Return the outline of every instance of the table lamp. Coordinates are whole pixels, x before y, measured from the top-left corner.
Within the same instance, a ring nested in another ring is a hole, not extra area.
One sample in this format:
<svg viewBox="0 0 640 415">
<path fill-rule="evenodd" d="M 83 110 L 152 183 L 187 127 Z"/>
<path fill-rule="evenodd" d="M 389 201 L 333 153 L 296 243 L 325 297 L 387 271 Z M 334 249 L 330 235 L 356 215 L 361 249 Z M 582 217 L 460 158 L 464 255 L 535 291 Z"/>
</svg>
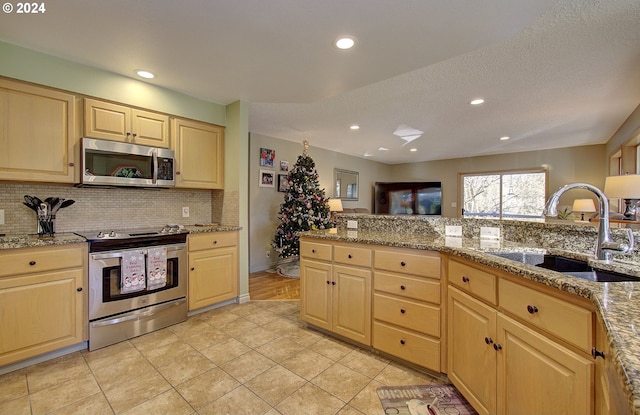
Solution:
<svg viewBox="0 0 640 415">
<path fill-rule="evenodd" d="M 640 198 L 640 175 L 628 175 L 612 176 L 606 177 L 604 191 L 605 195 L 609 198 L 614 199 L 616 198 L 623 199 L 625 203 L 625 207 L 624 216 L 625 220 L 635 220 L 636 216 L 636 206 Z"/>
<path fill-rule="evenodd" d="M 342 202 L 341 204 L 341 199 L 329 199 L 328 204 L 329 202 L 330 218 L 330 219 L 334 226 L 336 226 L 335 213 L 335 212 L 339 212 L 343 211 Z"/>
<path fill-rule="evenodd" d="M 580 221 L 583 222 L 585 221 L 584 216 L 585 212 L 596 212 L 595 205 L 593 199 L 587 198 L 589 199 L 578 199 L 574 200 L 572 211 L 581 213 L 581 217 Z"/>
</svg>

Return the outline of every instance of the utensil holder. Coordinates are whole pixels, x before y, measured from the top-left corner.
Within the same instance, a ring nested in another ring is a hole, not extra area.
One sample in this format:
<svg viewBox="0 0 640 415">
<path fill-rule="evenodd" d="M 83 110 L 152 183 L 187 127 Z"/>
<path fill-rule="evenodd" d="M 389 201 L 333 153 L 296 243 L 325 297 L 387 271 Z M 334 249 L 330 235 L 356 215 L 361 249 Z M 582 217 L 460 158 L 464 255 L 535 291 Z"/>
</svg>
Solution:
<svg viewBox="0 0 640 415">
<path fill-rule="evenodd" d="M 54 236 L 55 215 L 51 216 L 42 217 L 38 218 L 38 227 L 37 231 L 38 235 L 43 236 Z"/>
</svg>

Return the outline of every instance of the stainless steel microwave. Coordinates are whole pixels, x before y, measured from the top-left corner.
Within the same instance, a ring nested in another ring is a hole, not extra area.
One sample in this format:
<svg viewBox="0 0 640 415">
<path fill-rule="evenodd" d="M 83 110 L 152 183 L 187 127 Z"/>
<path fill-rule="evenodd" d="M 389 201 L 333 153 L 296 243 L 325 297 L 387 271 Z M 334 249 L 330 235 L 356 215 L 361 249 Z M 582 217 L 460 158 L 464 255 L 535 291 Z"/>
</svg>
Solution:
<svg viewBox="0 0 640 415">
<path fill-rule="evenodd" d="M 144 187 L 175 187 L 175 158 L 173 150 L 113 141 L 88 138 L 84 137 L 82 141 L 82 185 L 94 185 Z"/>
</svg>

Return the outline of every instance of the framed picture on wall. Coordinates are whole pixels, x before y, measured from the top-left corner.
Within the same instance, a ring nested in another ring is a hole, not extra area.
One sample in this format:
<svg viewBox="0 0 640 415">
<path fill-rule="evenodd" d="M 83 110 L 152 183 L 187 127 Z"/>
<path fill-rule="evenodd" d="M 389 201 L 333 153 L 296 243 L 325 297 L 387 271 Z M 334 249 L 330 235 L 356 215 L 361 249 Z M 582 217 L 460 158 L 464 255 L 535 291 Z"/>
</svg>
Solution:
<svg viewBox="0 0 640 415">
<path fill-rule="evenodd" d="M 271 167 L 275 166 L 274 165 L 275 155 L 275 150 L 268 149 L 264 148 L 260 148 L 260 166 Z"/>
<path fill-rule="evenodd" d="M 259 186 L 262 187 L 268 187 L 273 188 L 275 187 L 275 183 L 274 179 L 275 174 L 274 171 L 270 170 L 262 170 L 261 168 L 260 173 L 260 179 Z"/>
<path fill-rule="evenodd" d="M 289 170 L 289 162 L 287 161 L 281 161 L 280 164 L 280 170 L 283 171 L 288 172 Z"/>
<path fill-rule="evenodd" d="M 278 192 L 287 192 L 290 186 L 290 184 L 288 179 L 288 175 L 284 174 L 279 174 L 278 177 L 278 189 L 277 187 Z"/>
</svg>

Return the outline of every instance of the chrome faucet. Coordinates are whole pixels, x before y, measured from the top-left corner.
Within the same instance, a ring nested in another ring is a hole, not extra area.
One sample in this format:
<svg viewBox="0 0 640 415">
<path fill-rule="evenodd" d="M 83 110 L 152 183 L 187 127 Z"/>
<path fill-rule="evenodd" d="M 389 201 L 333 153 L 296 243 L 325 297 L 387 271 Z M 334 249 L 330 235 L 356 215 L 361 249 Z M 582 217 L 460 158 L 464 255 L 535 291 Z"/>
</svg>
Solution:
<svg viewBox="0 0 640 415">
<path fill-rule="evenodd" d="M 634 250 L 634 237 L 631 229 L 627 227 L 627 237 L 630 244 L 613 242 L 610 235 L 609 216 L 609 203 L 608 199 L 601 190 L 591 184 L 583 183 L 571 183 L 562 187 L 553 194 L 546 203 L 543 213 L 546 216 L 554 217 L 558 216 L 557 207 L 560 198 L 566 191 L 577 188 L 589 190 L 595 194 L 599 202 L 599 220 L 598 237 L 595 250 L 596 259 L 601 260 L 610 261 L 612 252 L 628 253 Z"/>
</svg>

